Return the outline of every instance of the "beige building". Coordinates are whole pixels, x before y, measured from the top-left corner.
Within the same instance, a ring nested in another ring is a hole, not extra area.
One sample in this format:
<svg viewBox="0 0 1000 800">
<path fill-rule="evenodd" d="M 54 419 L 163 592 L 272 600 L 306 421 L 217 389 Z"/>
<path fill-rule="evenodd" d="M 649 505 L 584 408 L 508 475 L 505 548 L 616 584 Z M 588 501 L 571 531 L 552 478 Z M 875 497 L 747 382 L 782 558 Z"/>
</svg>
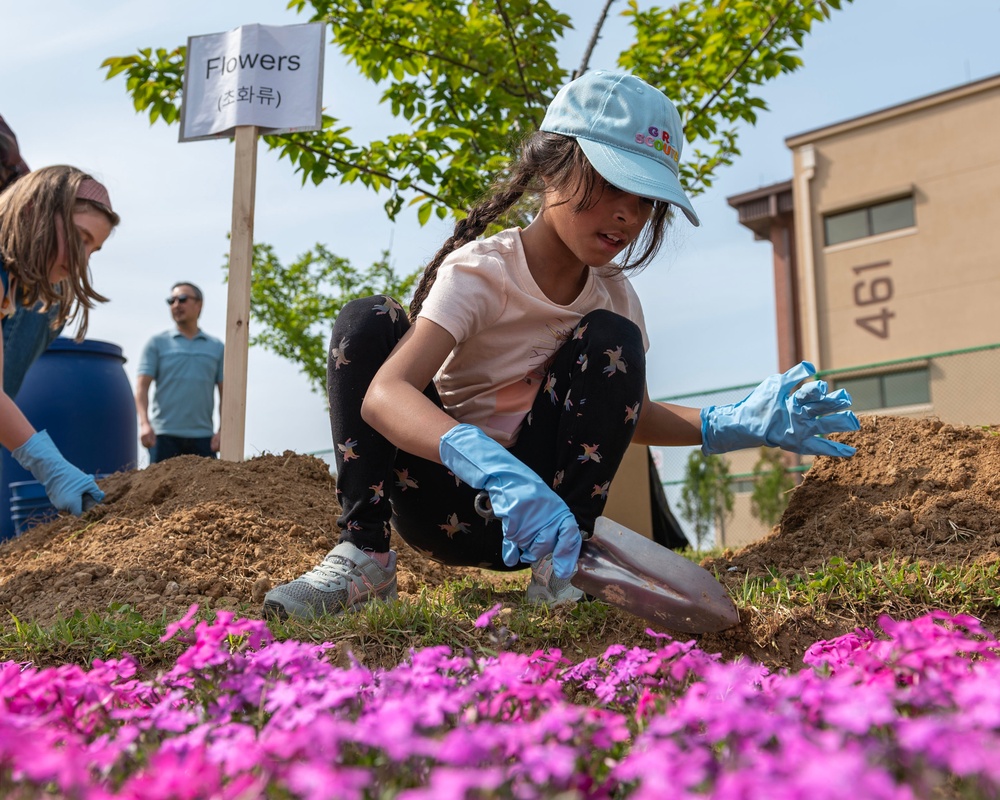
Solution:
<svg viewBox="0 0 1000 800">
<path fill-rule="evenodd" d="M 833 387 L 845 387 L 853 394 L 856 412 L 934 416 L 956 424 L 1000 424 L 1000 171 L 1000 150 L 994 138 L 1000 128 L 1000 75 L 786 138 L 792 154 L 792 180 L 728 198 L 740 220 L 759 239 L 772 242 L 779 364 L 782 371 L 802 360 L 812 361 Z M 749 498 L 739 493 L 731 530 L 746 531 L 727 545 L 739 545 L 766 532 L 749 514 Z M 731 473 L 747 473 L 757 453 L 734 456 Z"/>
</svg>

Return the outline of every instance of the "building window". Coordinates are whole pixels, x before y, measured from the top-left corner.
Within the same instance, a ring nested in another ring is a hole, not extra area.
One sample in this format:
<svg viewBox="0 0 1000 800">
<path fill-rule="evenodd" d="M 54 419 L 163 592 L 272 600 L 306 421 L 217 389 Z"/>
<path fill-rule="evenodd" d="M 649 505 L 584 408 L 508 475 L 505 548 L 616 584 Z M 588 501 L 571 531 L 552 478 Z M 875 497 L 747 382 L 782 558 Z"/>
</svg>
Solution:
<svg viewBox="0 0 1000 800">
<path fill-rule="evenodd" d="M 827 246 L 915 226 L 913 196 L 907 197 L 835 214 L 824 216 L 825 242 Z"/>
<path fill-rule="evenodd" d="M 853 401 L 852 408 L 855 412 L 931 403 L 930 402 L 929 371 L 926 367 L 886 374 L 836 380 L 836 387 L 846 389 L 851 395 Z"/>
</svg>

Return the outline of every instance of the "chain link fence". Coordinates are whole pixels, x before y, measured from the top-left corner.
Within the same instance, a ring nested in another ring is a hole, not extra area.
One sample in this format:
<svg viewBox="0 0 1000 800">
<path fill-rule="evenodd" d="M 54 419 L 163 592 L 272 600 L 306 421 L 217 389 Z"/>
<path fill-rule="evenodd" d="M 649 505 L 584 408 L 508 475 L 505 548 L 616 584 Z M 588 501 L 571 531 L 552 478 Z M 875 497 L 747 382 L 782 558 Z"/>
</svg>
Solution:
<svg viewBox="0 0 1000 800">
<path fill-rule="evenodd" d="M 936 417 L 947 423 L 959 425 L 1000 425 L 1000 348 L 998 344 L 819 372 L 818 377 L 827 381 L 831 389 L 846 388 L 852 395 L 854 413 L 918 417 Z M 668 503 L 690 543 L 700 549 L 716 547 L 740 547 L 758 539 L 770 531 L 771 527 L 754 513 L 751 501 L 755 485 L 754 468 L 761 456 L 760 450 L 739 451 L 722 456 L 728 465 L 733 503 L 732 511 L 710 525 L 706 536 L 699 542 L 693 522 L 683 516 L 682 496 L 688 460 L 698 447 L 651 448 Z M 660 401 L 695 407 L 734 403 L 744 398 L 757 384 L 750 384 L 659 398 Z M 810 458 L 783 453 L 786 474 L 796 485 L 809 467 Z"/>
</svg>

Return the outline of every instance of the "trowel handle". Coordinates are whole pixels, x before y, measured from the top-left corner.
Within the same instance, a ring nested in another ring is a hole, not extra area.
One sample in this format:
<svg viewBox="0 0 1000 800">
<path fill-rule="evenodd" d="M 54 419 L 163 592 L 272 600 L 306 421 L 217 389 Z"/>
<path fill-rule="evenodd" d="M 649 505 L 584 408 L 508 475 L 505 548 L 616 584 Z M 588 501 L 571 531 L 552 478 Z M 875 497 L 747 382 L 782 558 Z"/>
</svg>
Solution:
<svg viewBox="0 0 1000 800">
<path fill-rule="evenodd" d="M 491 501 L 487 490 L 481 490 L 476 496 L 474 503 L 474 507 L 476 511 L 483 519 L 490 520 L 497 519 L 496 515 L 493 513 Z"/>
<path fill-rule="evenodd" d="M 476 496 L 474 503 L 474 507 L 476 511 L 481 517 L 487 521 L 497 519 L 497 517 L 493 512 L 489 495 L 487 490 L 481 490 Z M 594 532 L 581 530 L 581 535 L 584 542 L 592 538 Z"/>
</svg>

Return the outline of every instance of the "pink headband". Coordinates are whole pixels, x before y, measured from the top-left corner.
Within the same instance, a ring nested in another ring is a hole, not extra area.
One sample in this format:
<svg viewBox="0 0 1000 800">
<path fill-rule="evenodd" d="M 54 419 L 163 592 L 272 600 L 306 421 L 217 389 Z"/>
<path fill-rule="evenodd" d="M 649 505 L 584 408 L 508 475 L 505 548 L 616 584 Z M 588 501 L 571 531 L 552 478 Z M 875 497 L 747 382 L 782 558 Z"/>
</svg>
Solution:
<svg viewBox="0 0 1000 800">
<path fill-rule="evenodd" d="M 108 192 L 104 185 L 91 178 L 86 178 L 81 182 L 76 195 L 77 200 L 87 200 L 95 202 L 107 208 L 108 210 L 113 212 Z"/>
</svg>

